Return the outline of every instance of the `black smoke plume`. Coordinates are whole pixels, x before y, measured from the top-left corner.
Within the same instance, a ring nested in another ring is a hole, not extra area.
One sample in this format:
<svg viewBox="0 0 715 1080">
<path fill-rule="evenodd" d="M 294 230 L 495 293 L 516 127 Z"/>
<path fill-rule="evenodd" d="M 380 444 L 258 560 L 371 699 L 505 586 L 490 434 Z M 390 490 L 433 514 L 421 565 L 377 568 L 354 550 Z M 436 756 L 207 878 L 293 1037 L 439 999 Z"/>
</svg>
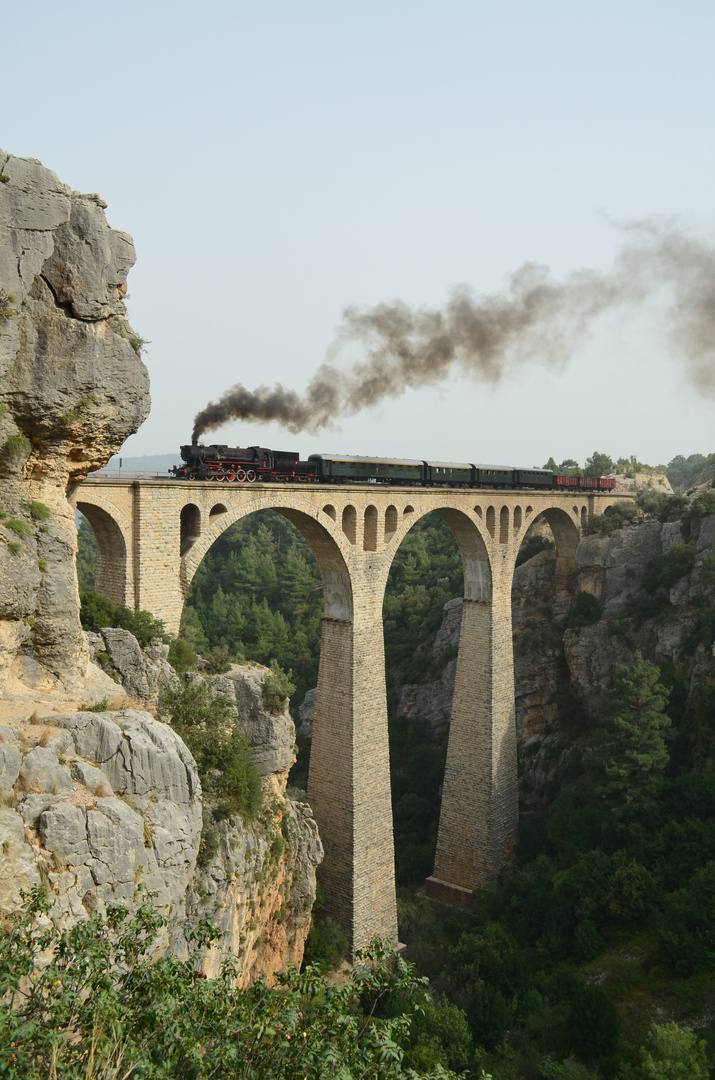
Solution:
<svg viewBox="0 0 715 1080">
<path fill-rule="evenodd" d="M 621 305 L 640 303 L 664 291 L 663 301 L 671 338 L 684 362 L 690 378 L 703 393 L 715 393 L 715 247 L 672 225 L 648 222 L 627 226 L 625 243 L 612 269 L 606 273 L 586 269 L 573 272 L 562 282 L 554 281 L 547 267 L 529 262 L 515 272 L 501 293 L 477 296 L 466 286 L 455 289 L 442 309 L 414 308 L 400 301 L 365 308 L 349 307 L 345 311 L 331 355 L 347 342 L 359 343 L 366 358 L 345 370 L 331 361 L 321 364 L 302 395 L 278 385 L 249 390 L 238 384 L 195 417 L 193 440 L 230 420 L 276 420 L 291 432 L 314 432 L 412 388 L 431 386 L 459 373 L 493 384 L 521 364 L 536 362 L 555 368 L 565 365 L 598 316 Z"/>
</svg>

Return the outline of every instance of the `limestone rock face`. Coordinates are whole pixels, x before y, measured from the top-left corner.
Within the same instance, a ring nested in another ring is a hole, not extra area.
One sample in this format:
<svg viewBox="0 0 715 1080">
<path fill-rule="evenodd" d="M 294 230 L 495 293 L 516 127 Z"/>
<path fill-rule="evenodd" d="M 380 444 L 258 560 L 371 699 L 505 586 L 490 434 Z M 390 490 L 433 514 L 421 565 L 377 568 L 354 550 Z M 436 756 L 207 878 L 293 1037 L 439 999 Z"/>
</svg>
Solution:
<svg viewBox="0 0 715 1080">
<path fill-rule="evenodd" d="M 95 672 L 87 684 L 88 649 L 80 627 L 74 557 L 76 538 L 73 513 L 66 499 L 69 486 L 106 462 L 149 413 L 148 373 L 136 350 L 140 344 L 125 317 L 126 276 L 135 259 L 131 237 L 108 227 L 101 198 L 72 191 L 38 161 L 13 157 L 0 151 L 0 170 L 7 181 L 0 184 L 0 500 L 6 516 L 0 523 L 0 685 L 6 697 L 68 694 L 101 696 L 102 685 Z"/>
<path fill-rule="evenodd" d="M 167 659 L 169 647 L 159 640 L 142 649 L 133 634 L 120 628 L 105 628 L 96 633 L 87 633 L 91 659 L 96 662 L 102 662 L 107 673 L 119 683 L 128 695 L 148 705 L 154 705 L 162 691 L 176 680 L 176 674 Z"/>
<path fill-rule="evenodd" d="M 227 698 L 235 710 L 240 727 L 252 747 L 260 775 L 287 774 L 295 759 L 295 728 L 290 715 L 283 711 L 271 712 L 266 709 L 263 698 L 263 687 L 267 670 L 259 666 L 251 667 L 234 665 L 230 672 L 211 680 L 217 693 Z"/>
<path fill-rule="evenodd" d="M 186 904 L 189 924 L 207 915 L 226 932 L 222 943 L 204 956 L 202 968 L 209 976 L 217 973 L 225 956 L 238 955 L 243 986 L 261 974 L 269 975 L 291 963 L 299 963 L 310 926 L 312 908 L 316 893 L 316 869 L 323 857 L 323 849 L 310 806 L 286 796 L 288 772 L 295 759 L 295 729 L 287 710 L 270 711 L 264 705 L 263 686 L 268 670 L 262 666 L 234 666 L 227 674 L 208 678 L 216 694 L 225 697 L 233 706 L 238 724 L 253 749 L 264 792 L 264 806 L 256 821 L 246 824 L 238 817 L 216 821 L 212 799 L 204 797 L 204 829 L 213 841 L 214 853 L 198 868 Z"/>
<path fill-rule="evenodd" d="M 15 729 L 1 745 L 6 806 L 0 812 L 0 830 L 6 838 L 0 869 L 0 906 L 7 908 L 20 902 L 20 890 L 46 878 L 55 899 L 54 916 L 72 920 L 86 917 L 88 912 L 112 902 L 134 903 L 139 883 L 157 894 L 155 902 L 170 922 L 160 946 L 167 947 L 180 935 L 186 891 L 195 869 L 201 831 L 201 788 L 194 760 L 181 739 L 167 726 L 140 711 L 122 711 L 45 717 Z"/>
</svg>

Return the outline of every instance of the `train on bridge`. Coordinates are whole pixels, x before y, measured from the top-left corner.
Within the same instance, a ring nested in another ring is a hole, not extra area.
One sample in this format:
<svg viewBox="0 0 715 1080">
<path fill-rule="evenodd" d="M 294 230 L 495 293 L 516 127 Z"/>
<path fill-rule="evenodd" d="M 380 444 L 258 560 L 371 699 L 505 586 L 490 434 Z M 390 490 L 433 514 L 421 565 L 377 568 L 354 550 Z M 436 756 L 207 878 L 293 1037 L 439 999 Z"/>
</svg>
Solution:
<svg viewBox="0 0 715 1080">
<path fill-rule="evenodd" d="M 612 491 L 615 486 L 615 478 L 560 475 L 548 469 L 516 468 L 508 466 L 410 459 L 321 454 L 313 454 L 301 461 L 298 452 L 281 451 L 255 446 L 244 448 L 194 443 L 180 447 L 183 466 L 174 466 L 170 471 L 177 480 L 191 480 L 246 483 L 263 482 L 287 482 L 343 484 L 363 483 L 418 486 L 441 486 L 471 488 Z"/>
</svg>

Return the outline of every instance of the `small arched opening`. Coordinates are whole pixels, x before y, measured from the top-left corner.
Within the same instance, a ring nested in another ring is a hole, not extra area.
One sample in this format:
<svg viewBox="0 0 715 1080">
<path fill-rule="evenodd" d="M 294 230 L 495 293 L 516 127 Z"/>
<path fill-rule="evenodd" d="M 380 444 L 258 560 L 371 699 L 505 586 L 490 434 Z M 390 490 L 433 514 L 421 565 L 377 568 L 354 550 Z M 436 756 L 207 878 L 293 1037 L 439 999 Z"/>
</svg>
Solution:
<svg viewBox="0 0 715 1080">
<path fill-rule="evenodd" d="M 201 534 L 201 514 L 198 506 L 194 504 L 186 504 L 182 509 L 180 513 L 180 556 L 184 557 L 192 547 Z"/>
</svg>

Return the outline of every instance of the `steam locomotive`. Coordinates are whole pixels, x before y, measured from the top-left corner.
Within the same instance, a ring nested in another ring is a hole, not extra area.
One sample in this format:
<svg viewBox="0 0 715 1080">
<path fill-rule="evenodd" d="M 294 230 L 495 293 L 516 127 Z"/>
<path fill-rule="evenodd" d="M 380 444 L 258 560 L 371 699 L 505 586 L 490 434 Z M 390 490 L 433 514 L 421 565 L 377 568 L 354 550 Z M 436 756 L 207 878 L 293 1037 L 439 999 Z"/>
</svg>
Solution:
<svg viewBox="0 0 715 1080">
<path fill-rule="evenodd" d="M 322 454 L 311 454 L 306 461 L 301 461 L 298 452 L 273 450 L 256 446 L 241 448 L 193 443 L 179 447 L 184 466 L 174 466 L 170 471 L 176 479 L 227 482 L 298 482 L 344 484 L 359 482 L 376 484 L 481 488 L 527 488 L 544 490 L 561 489 L 608 491 L 615 487 L 615 478 L 556 475 L 552 470 L 397 458 L 385 458 Z"/>
</svg>

